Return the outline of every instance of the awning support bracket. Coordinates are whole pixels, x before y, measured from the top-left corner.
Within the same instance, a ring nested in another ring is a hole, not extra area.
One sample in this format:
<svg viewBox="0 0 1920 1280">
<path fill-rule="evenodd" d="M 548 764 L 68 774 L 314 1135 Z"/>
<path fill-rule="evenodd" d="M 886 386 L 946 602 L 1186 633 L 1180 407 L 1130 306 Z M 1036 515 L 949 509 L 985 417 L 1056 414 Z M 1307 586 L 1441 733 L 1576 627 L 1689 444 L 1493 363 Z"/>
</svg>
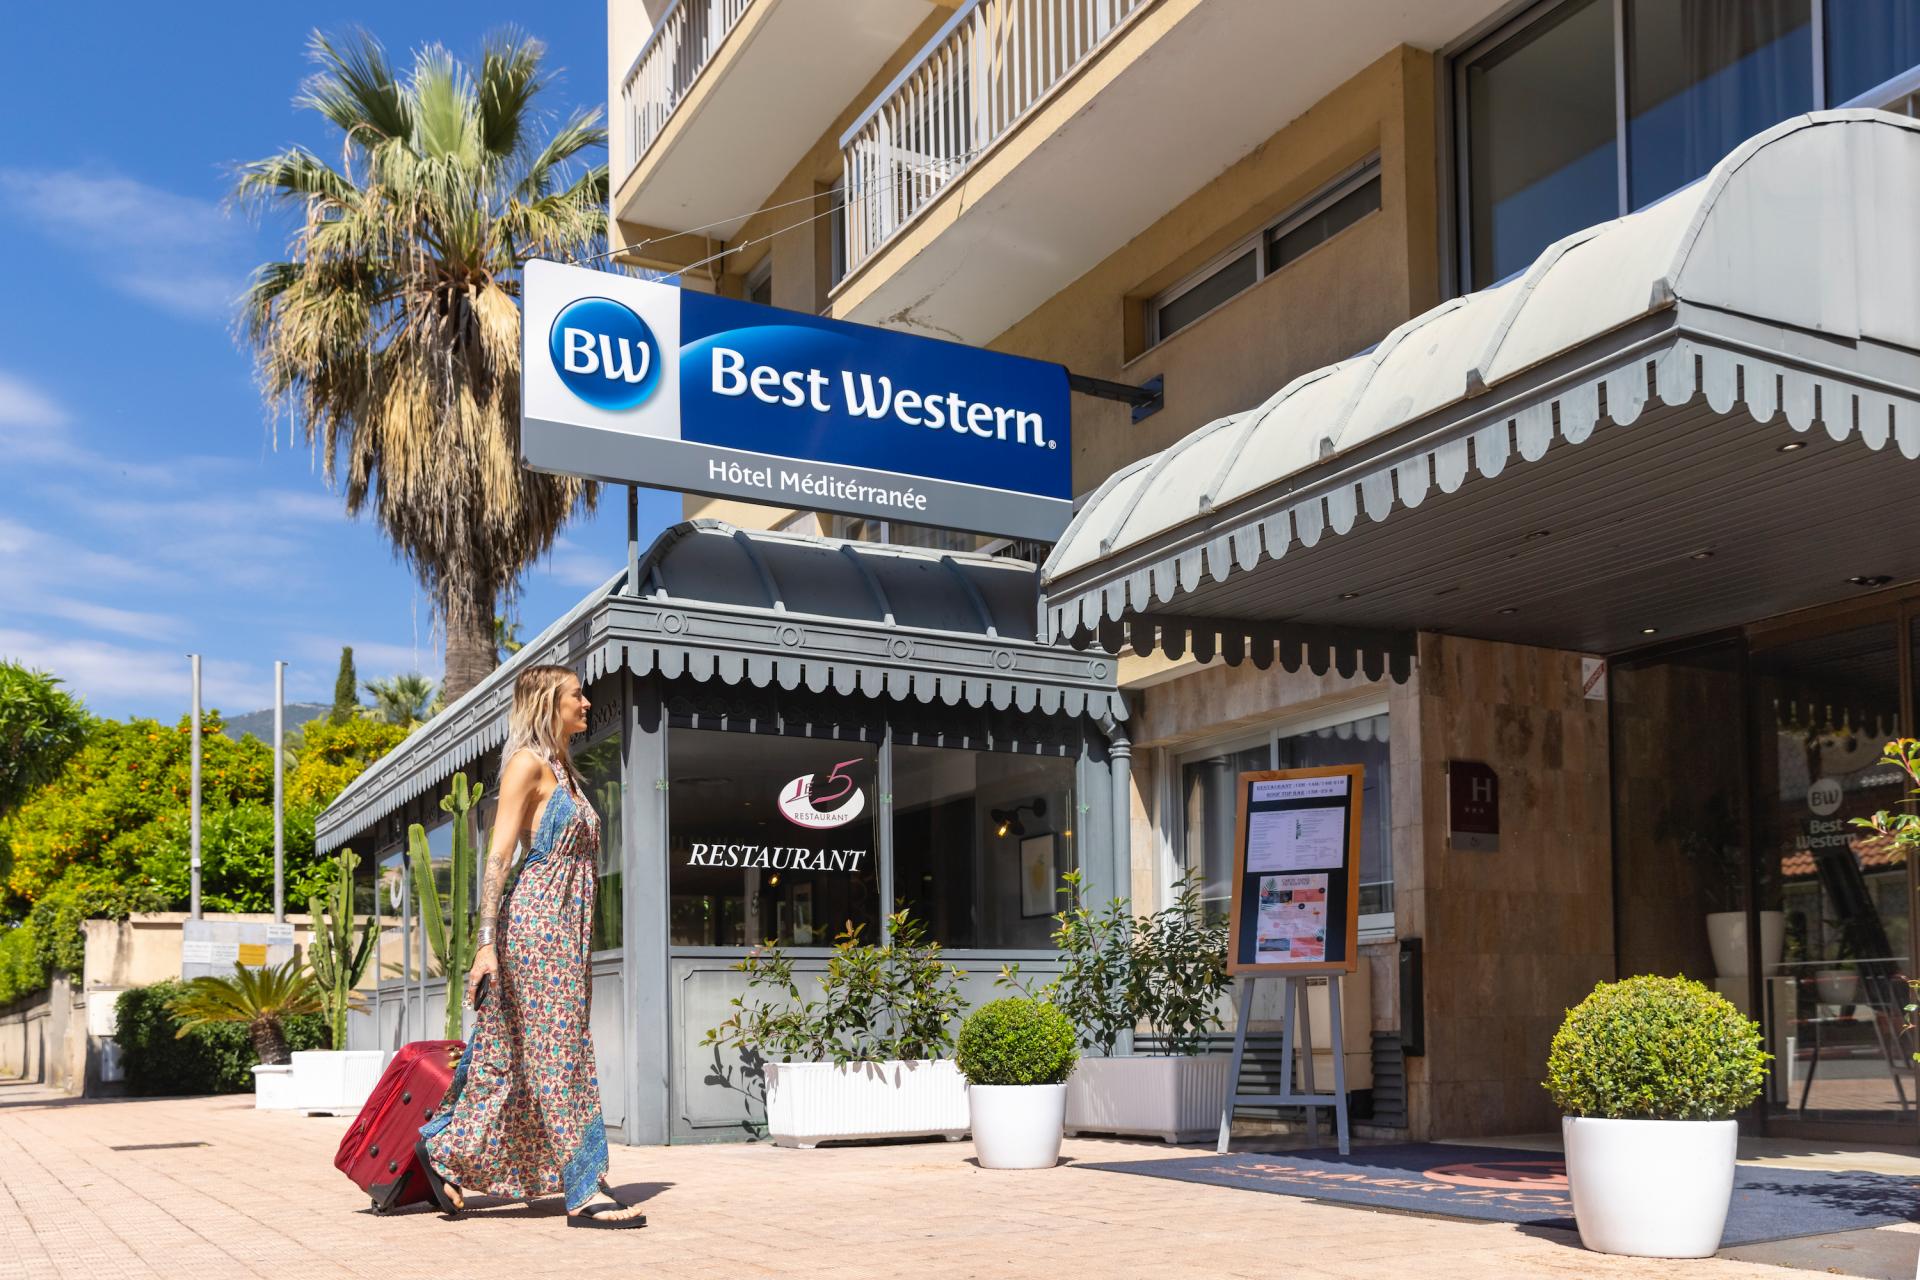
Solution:
<svg viewBox="0 0 1920 1280">
<path fill-rule="evenodd" d="M 1137 386 L 1130 384 L 1068 372 L 1069 390 L 1079 394 L 1126 403 L 1132 406 L 1132 421 L 1137 423 L 1165 408 L 1164 375 L 1158 375 Z"/>
</svg>

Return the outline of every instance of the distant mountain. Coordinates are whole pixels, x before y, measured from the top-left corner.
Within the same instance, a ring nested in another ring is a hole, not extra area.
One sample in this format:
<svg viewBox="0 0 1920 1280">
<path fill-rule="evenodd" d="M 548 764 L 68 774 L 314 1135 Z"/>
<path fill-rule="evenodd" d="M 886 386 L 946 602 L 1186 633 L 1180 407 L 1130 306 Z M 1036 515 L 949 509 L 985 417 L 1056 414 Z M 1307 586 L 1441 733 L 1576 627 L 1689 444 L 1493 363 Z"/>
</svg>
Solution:
<svg viewBox="0 0 1920 1280">
<path fill-rule="evenodd" d="M 225 718 L 223 733 L 235 741 L 250 733 L 271 746 L 274 713 L 271 707 L 263 710 Z M 331 704 L 288 703 L 284 712 L 284 731 L 290 735 L 299 727 L 313 720 L 325 718 L 331 711 Z"/>
</svg>

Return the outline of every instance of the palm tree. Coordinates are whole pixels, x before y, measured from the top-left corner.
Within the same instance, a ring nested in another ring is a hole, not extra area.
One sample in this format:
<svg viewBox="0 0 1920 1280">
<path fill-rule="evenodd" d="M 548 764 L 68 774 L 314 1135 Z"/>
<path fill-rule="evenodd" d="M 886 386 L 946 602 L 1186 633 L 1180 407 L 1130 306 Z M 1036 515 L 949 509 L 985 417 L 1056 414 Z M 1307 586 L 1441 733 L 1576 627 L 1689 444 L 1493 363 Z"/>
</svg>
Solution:
<svg viewBox="0 0 1920 1280">
<path fill-rule="evenodd" d="M 410 728 L 430 717 L 425 709 L 435 696 L 435 684 L 419 673 L 397 674 L 384 680 L 367 681 L 363 686 L 374 701 L 373 713 L 377 719 Z"/>
<path fill-rule="evenodd" d="M 281 1019 L 291 1016 L 322 1011 L 321 993 L 313 977 L 293 959 L 278 966 L 257 968 L 236 964 L 232 977 L 204 976 L 190 980 L 181 994 L 169 1002 L 168 1008 L 179 1023 L 177 1036 L 182 1038 L 200 1026 L 223 1022 L 246 1022 L 255 1053 L 263 1065 L 286 1065 L 291 1059 Z"/>
<path fill-rule="evenodd" d="M 542 71 L 543 44 L 515 33 L 490 37 L 473 71 L 436 45 L 419 50 L 403 79 L 373 37 L 358 31 L 339 41 L 315 32 L 309 50 L 318 68 L 295 101 L 320 113 L 344 135 L 339 168 L 301 146 L 240 166 L 234 196 L 244 203 L 299 213 L 287 260 L 257 267 L 242 303 L 241 331 L 253 349 L 268 406 L 317 453 L 329 484 L 343 468 L 347 512 L 371 507 L 381 528 L 427 588 L 446 627 L 446 695 L 455 699 L 496 666 L 495 602 L 552 543 L 565 520 L 596 503 L 597 486 L 577 478 L 529 472 L 519 461 L 520 263 L 530 257 L 576 258 L 599 251 L 606 236 L 607 169 L 581 157 L 606 143 L 598 109 L 575 111 L 542 139 L 535 137 L 533 101 L 550 80 Z"/>
</svg>

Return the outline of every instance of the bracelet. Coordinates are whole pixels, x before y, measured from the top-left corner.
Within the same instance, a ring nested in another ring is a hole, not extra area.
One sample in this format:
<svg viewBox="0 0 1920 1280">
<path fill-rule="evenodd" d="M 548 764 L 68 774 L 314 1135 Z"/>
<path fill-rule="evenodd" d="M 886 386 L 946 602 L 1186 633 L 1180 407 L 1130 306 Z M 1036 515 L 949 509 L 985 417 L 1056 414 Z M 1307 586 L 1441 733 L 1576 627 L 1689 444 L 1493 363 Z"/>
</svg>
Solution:
<svg viewBox="0 0 1920 1280">
<path fill-rule="evenodd" d="M 479 925 L 476 935 L 476 947 L 484 947 L 494 945 L 495 926 L 490 923 Z"/>
</svg>

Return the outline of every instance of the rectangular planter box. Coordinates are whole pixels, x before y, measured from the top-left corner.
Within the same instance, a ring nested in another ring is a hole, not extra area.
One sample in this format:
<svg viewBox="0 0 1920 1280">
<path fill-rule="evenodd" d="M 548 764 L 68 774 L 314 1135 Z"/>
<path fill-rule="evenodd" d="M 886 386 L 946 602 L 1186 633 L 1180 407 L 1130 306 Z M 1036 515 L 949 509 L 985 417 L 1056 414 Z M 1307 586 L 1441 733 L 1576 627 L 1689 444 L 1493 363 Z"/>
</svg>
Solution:
<svg viewBox="0 0 1920 1280">
<path fill-rule="evenodd" d="M 970 1121 L 965 1081 L 951 1060 L 895 1061 L 841 1065 L 829 1063 L 768 1063 L 765 1067 L 768 1134 L 777 1145 L 810 1149 L 823 1141 L 940 1136 L 956 1141 L 967 1133 Z"/>
<path fill-rule="evenodd" d="M 292 1108 L 312 1113 L 356 1115 L 367 1100 L 383 1069 L 385 1054 L 378 1050 L 331 1051 L 308 1050 L 292 1052 L 293 1098 Z"/>
<path fill-rule="evenodd" d="M 251 1069 L 254 1078 L 255 1108 L 262 1110 L 290 1110 L 296 1108 L 296 1091 L 293 1067 L 289 1065 L 255 1065 Z"/>
<path fill-rule="evenodd" d="M 1069 1135 L 1084 1132 L 1158 1137 L 1171 1144 L 1216 1136 L 1229 1089 L 1230 1054 L 1174 1057 L 1145 1055 L 1108 1058 L 1083 1057 L 1069 1080 L 1065 1128 Z"/>
</svg>

